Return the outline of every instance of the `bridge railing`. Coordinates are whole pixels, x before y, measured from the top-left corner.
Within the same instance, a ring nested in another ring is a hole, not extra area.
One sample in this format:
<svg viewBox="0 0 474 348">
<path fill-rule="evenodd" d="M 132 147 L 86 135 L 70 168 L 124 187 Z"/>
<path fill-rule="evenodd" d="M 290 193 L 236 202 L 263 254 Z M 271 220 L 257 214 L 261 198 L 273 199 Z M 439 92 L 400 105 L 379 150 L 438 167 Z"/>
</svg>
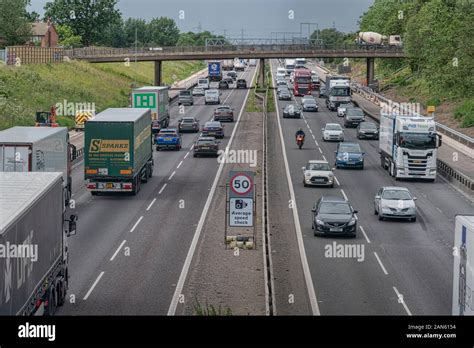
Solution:
<svg viewBox="0 0 474 348">
<path fill-rule="evenodd" d="M 384 53 L 404 53 L 402 48 L 375 46 L 362 46 L 355 44 L 329 45 L 323 44 L 295 44 L 264 43 L 260 44 L 223 45 L 201 46 L 183 46 L 161 47 L 141 47 L 137 49 L 133 48 L 116 48 L 94 47 L 77 48 L 66 50 L 65 53 L 69 58 L 92 58 L 97 57 L 126 56 L 131 57 L 135 55 L 140 56 L 155 56 L 180 53 L 235 52 L 241 53 L 257 52 L 304 51 L 339 52 L 343 51 L 352 52 L 365 52 L 370 51 Z"/>
</svg>

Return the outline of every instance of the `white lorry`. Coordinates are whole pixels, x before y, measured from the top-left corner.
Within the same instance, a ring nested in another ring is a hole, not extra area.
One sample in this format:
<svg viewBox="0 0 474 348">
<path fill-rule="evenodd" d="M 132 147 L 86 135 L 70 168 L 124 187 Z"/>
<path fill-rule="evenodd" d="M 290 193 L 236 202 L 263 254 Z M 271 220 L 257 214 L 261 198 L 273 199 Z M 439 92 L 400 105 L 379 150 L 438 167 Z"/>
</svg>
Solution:
<svg viewBox="0 0 474 348">
<path fill-rule="evenodd" d="M 295 59 L 285 59 L 284 64 L 285 69 L 286 71 L 286 75 L 289 76 L 290 76 L 291 73 L 294 72 L 296 64 Z"/>
<path fill-rule="evenodd" d="M 336 111 L 339 105 L 342 104 L 350 103 L 352 99 L 350 85 L 350 78 L 338 78 L 336 79 L 329 79 L 328 84 L 326 88 L 326 93 L 328 97 L 326 100 L 326 105 L 330 111 Z"/>
<path fill-rule="evenodd" d="M 400 35 L 393 35 L 387 36 L 374 32 L 359 32 L 358 37 L 356 40 L 357 43 L 362 46 L 373 47 L 391 47 L 398 48 L 403 46 L 402 40 Z"/>
<path fill-rule="evenodd" d="M 453 254 L 454 254 L 453 273 L 453 292 L 452 315 L 474 315 L 474 216 L 470 215 L 457 215 L 455 222 L 455 236 Z"/>
<path fill-rule="evenodd" d="M 77 216 L 71 215 L 69 220 L 64 219 L 65 212 L 62 173 L 58 172 L 0 172 L 0 268 L 2 272 L 0 278 L 0 315 L 53 315 L 58 307 L 65 303 L 68 286 L 68 251 L 67 240 L 69 236 L 75 234 Z"/>
<path fill-rule="evenodd" d="M 381 159 L 381 166 L 388 170 L 389 174 L 397 179 L 404 178 L 415 178 L 426 179 L 431 181 L 435 181 L 437 170 L 437 149 L 442 143 L 440 135 L 436 133 L 436 125 L 434 119 L 416 114 L 403 116 L 395 113 L 386 113 L 382 111 L 380 118 L 379 146 Z"/>
</svg>

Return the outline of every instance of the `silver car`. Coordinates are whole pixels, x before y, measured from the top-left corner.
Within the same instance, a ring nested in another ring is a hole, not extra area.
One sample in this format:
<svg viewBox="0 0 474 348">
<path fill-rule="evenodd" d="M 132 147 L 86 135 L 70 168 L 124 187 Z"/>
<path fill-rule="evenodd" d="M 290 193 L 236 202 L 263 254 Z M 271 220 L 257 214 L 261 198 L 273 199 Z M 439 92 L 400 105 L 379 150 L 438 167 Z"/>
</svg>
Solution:
<svg viewBox="0 0 474 348">
<path fill-rule="evenodd" d="M 344 141 L 344 133 L 343 129 L 341 125 L 337 123 L 326 123 L 326 124 L 324 128 L 322 128 L 322 137 L 323 141 Z"/>
<path fill-rule="evenodd" d="M 406 219 L 410 221 L 416 221 L 416 207 L 415 203 L 416 197 L 413 197 L 407 188 L 393 186 L 381 187 L 374 198 L 374 214 L 379 216 L 379 220 L 384 220 L 385 218 Z"/>
</svg>

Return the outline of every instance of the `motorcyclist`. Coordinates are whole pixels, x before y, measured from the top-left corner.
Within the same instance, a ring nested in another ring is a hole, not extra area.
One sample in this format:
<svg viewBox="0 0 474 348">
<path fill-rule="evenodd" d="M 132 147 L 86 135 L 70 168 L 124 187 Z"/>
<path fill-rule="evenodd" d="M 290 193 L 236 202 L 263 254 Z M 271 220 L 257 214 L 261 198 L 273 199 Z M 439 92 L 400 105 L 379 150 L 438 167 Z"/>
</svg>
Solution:
<svg viewBox="0 0 474 348">
<path fill-rule="evenodd" d="M 305 135 L 305 134 L 303 130 L 301 129 L 303 128 L 299 128 L 296 133 L 295 136 L 296 139 L 300 134 L 303 138 L 304 141 Z"/>
</svg>

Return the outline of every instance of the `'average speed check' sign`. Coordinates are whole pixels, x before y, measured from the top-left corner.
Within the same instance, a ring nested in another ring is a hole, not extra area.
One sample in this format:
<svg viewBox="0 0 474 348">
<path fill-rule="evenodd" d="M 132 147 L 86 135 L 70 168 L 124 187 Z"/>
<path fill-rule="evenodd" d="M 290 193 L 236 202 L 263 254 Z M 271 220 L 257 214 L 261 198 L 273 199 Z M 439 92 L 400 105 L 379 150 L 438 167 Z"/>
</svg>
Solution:
<svg viewBox="0 0 474 348">
<path fill-rule="evenodd" d="M 231 171 L 229 175 L 229 221 L 229 225 L 232 227 L 252 227 L 254 222 L 253 213 L 254 215 L 254 186 L 253 182 L 254 176 L 254 172 L 248 171 Z"/>
</svg>

